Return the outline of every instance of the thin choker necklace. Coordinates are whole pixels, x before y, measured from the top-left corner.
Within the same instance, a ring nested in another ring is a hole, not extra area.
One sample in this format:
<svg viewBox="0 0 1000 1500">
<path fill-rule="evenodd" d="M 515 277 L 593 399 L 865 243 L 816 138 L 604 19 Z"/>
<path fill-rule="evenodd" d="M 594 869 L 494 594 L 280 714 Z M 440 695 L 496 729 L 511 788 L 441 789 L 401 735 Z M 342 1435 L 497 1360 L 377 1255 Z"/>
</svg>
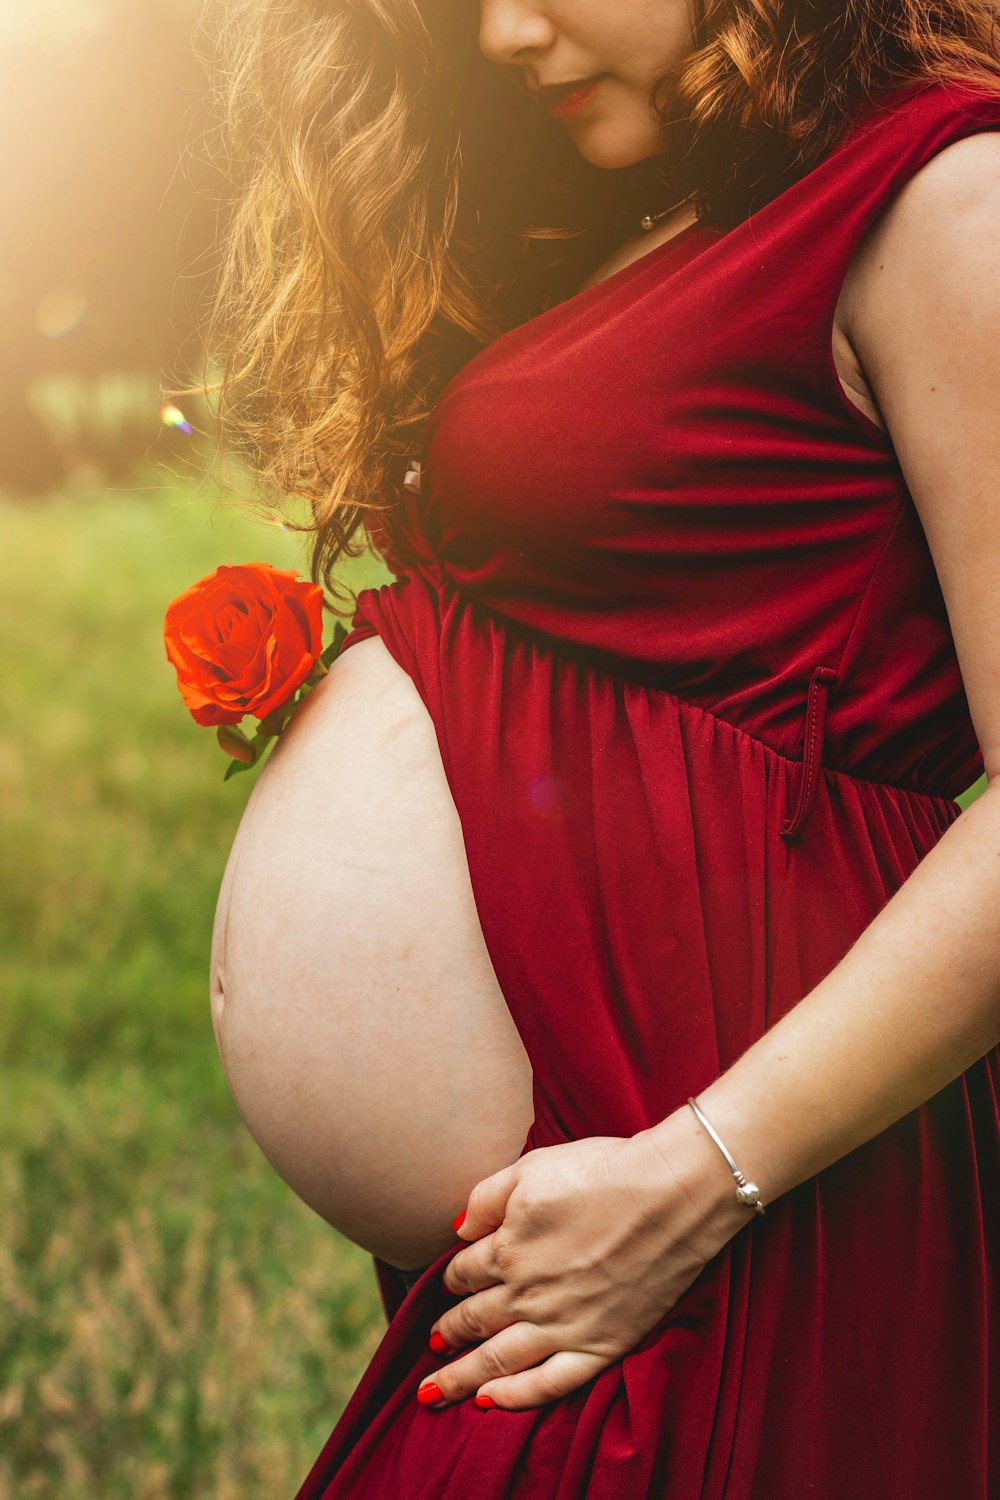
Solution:
<svg viewBox="0 0 1000 1500">
<path fill-rule="evenodd" d="M 691 194 L 683 199 L 656 214 L 644 215 L 639 222 L 639 227 L 642 232 L 651 232 L 658 223 L 681 206 L 689 201 Z"/>
</svg>

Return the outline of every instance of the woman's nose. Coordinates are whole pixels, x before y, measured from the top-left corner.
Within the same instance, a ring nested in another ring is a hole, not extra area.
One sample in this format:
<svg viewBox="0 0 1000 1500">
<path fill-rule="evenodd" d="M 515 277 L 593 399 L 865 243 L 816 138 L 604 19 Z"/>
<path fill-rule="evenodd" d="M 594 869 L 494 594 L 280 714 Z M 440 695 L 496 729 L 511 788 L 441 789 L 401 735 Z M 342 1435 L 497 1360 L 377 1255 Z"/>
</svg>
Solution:
<svg viewBox="0 0 1000 1500">
<path fill-rule="evenodd" d="M 526 53 L 543 52 L 550 47 L 554 38 L 554 28 L 538 0 L 481 0 L 479 35 L 479 49 L 484 58 L 500 67 L 514 68 L 527 66 Z"/>
</svg>

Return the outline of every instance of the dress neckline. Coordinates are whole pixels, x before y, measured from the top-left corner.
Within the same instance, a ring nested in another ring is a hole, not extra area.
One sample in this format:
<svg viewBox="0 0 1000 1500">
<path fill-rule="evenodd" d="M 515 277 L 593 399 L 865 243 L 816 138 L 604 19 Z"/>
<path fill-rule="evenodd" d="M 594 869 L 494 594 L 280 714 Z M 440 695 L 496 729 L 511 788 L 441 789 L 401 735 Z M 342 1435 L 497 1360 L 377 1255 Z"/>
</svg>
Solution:
<svg viewBox="0 0 1000 1500">
<path fill-rule="evenodd" d="M 614 271 L 554 304 L 545 312 L 554 313 L 574 306 L 584 298 L 621 284 L 640 268 L 645 268 L 649 262 L 657 262 L 667 251 L 672 251 L 699 231 L 707 232 L 719 238 L 723 232 L 699 220 L 695 220 L 673 235 L 653 246 Z"/>
<path fill-rule="evenodd" d="M 785 196 L 813 173 L 823 167 L 853 139 L 858 130 L 881 112 L 889 110 L 897 101 L 932 86 L 933 80 L 908 80 L 879 92 L 866 99 L 853 120 L 825 157 L 813 165 L 803 177 L 790 184 L 743 220 L 724 229 L 697 219 L 667 239 L 660 242 L 595 283 L 572 294 L 517 327 L 522 328 L 552 314 L 573 309 L 584 299 L 617 289 L 651 264 L 655 264 L 699 233 L 710 236 L 716 242 L 725 239 L 734 232 L 754 225 L 758 215 L 781 203 Z"/>
<path fill-rule="evenodd" d="M 753 232 L 760 216 L 774 213 L 787 203 L 787 197 L 814 173 L 821 171 L 854 139 L 859 131 L 881 112 L 889 112 L 898 100 L 932 86 L 932 81 L 923 78 L 916 87 L 914 79 L 870 96 L 832 149 L 804 175 L 738 223 L 725 229 L 698 219 L 593 284 L 575 292 L 508 329 L 471 357 L 440 393 L 436 404 L 439 416 L 447 398 L 464 386 L 466 380 L 488 368 L 492 362 L 520 344 L 560 330 L 568 319 L 613 303 L 614 297 L 631 289 L 642 276 L 652 277 L 661 266 L 669 266 L 671 257 L 678 256 L 678 271 L 689 262 L 679 257 L 682 251 L 693 248 L 692 260 L 699 258 L 701 251 L 730 240 L 739 231 Z M 431 422 L 427 441 L 437 422 Z M 871 431 L 883 433 L 874 422 Z"/>
<path fill-rule="evenodd" d="M 576 313 L 579 308 L 613 293 L 691 240 L 700 232 L 718 238 L 729 231 L 721 231 L 696 219 L 669 238 L 654 245 L 650 249 L 593 284 L 577 291 L 506 330 L 476 353 L 452 378 L 440 393 L 428 431 L 427 445 L 446 398 L 455 393 L 469 376 L 488 367 L 490 363 L 513 346 L 516 340 L 539 337 L 565 317 Z"/>
</svg>

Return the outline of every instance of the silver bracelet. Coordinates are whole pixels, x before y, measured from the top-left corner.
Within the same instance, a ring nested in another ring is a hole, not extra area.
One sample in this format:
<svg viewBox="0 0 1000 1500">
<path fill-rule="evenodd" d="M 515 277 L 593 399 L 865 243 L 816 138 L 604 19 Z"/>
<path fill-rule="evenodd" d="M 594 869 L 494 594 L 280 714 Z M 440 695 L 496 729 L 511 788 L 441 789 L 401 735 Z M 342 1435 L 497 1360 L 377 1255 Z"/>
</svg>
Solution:
<svg viewBox="0 0 1000 1500">
<path fill-rule="evenodd" d="M 731 1155 L 714 1129 L 705 1117 L 694 1098 L 689 1097 L 687 1101 L 723 1154 L 737 1184 L 736 1197 L 741 1204 L 763 1214 L 766 1210 L 760 1199 L 758 1185 L 748 1182 L 736 1165 Z"/>
</svg>

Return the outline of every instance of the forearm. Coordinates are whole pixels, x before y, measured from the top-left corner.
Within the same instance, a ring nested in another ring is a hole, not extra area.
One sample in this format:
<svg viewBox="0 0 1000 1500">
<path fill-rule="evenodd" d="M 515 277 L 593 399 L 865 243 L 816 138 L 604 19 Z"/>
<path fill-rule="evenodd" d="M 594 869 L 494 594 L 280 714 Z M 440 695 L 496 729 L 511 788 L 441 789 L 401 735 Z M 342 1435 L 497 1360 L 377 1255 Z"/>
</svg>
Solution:
<svg viewBox="0 0 1000 1500">
<path fill-rule="evenodd" d="M 765 1205 L 878 1134 L 956 1078 L 1000 1041 L 1000 779 L 994 778 L 978 800 L 960 815 L 858 938 L 837 966 L 698 1097 L 698 1102 L 748 1180 L 756 1182 Z M 754 1211 L 727 1207 L 736 1187 L 721 1154 L 686 1105 L 646 1133 L 667 1161 L 682 1135 L 699 1144 L 698 1160 L 708 1196 L 715 1194 L 723 1243 Z"/>
</svg>

